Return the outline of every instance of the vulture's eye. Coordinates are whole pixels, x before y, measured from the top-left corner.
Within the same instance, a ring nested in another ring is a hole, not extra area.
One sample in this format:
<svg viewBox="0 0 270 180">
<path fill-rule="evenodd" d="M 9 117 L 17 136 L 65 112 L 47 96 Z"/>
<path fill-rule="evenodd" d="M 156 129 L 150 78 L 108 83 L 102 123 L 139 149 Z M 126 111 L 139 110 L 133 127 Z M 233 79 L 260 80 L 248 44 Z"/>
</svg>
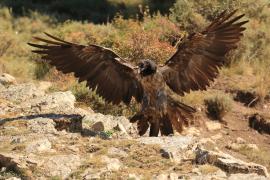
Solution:
<svg viewBox="0 0 270 180">
<path fill-rule="evenodd" d="M 145 67 L 144 66 L 144 64 L 143 63 L 139 63 L 138 67 L 139 66 L 141 68 Z"/>
</svg>

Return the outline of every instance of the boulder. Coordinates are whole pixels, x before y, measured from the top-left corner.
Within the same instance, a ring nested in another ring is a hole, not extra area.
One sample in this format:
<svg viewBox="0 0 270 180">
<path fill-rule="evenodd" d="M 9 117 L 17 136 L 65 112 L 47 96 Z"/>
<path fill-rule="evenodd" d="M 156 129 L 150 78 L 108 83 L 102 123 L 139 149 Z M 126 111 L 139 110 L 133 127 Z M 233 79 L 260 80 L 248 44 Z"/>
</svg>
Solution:
<svg viewBox="0 0 270 180">
<path fill-rule="evenodd" d="M 12 76 L 10 74 L 4 73 L 0 75 L 0 84 L 4 85 L 15 84 L 16 83 L 16 79 Z"/>
<path fill-rule="evenodd" d="M 6 88 L 1 88 L 0 91 L 0 98 L 2 98 L 11 101 L 15 103 L 20 104 L 23 102 L 29 101 L 30 100 L 36 97 L 40 97 L 44 95 L 45 93 L 44 91 L 38 88 L 35 84 L 31 83 L 27 83 L 25 84 L 21 84 L 11 85 Z"/>
<path fill-rule="evenodd" d="M 269 177 L 266 167 L 263 166 L 258 164 L 252 163 L 247 163 L 241 160 L 235 158 L 228 154 L 226 154 L 222 152 L 217 152 L 206 150 L 198 146 L 195 150 L 196 156 L 195 160 L 197 164 L 205 164 L 207 163 L 212 164 L 218 167 L 229 174 L 244 173 L 257 173 L 258 175 L 262 175 L 266 177 Z"/>
<path fill-rule="evenodd" d="M 131 124 L 127 118 L 123 116 L 118 116 L 105 115 L 98 113 L 93 113 L 88 115 L 86 115 L 82 120 L 84 130 L 85 129 L 89 129 L 96 132 L 104 131 L 108 131 L 115 130 L 120 131 L 127 134 L 126 129 L 127 129 L 131 127 Z"/>
<path fill-rule="evenodd" d="M 61 179 L 66 179 L 72 172 L 73 171 L 77 169 L 81 164 L 80 156 L 71 154 L 67 155 L 56 155 L 48 157 L 41 166 L 41 167 L 46 175 L 50 177 L 57 176 L 57 177 L 61 177 Z"/>
<path fill-rule="evenodd" d="M 56 124 L 52 119 L 39 117 L 40 118 L 35 118 L 28 121 L 27 124 L 27 128 L 34 133 L 43 134 L 49 134 L 49 133 L 53 134 L 57 132 L 57 130 L 55 128 Z"/>
<path fill-rule="evenodd" d="M 122 164 L 117 158 L 110 158 L 106 156 L 102 156 L 102 160 L 106 165 L 106 169 L 109 171 L 117 171 L 121 168 Z"/>
<path fill-rule="evenodd" d="M 51 150 L 52 145 L 50 141 L 49 140 L 45 138 L 46 139 L 42 139 L 36 140 L 32 142 L 26 146 L 26 152 L 29 153 L 34 153 L 49 152 L 47 151 Z"/>
<path fill-rule="evenodd" d="M 72 114 L 73 112 L 75 100 L 75 96 L 70 92 L 72 91 L 68 91 L 64 92 L 57 92 L 40 96 L 31 99 L 27 101 L 22 103 L 21 105 L 27 113 L 43 114 L 48 113 L 55 113 L 53 114 L 59 113 L 63 113 Z"/>
</svg>

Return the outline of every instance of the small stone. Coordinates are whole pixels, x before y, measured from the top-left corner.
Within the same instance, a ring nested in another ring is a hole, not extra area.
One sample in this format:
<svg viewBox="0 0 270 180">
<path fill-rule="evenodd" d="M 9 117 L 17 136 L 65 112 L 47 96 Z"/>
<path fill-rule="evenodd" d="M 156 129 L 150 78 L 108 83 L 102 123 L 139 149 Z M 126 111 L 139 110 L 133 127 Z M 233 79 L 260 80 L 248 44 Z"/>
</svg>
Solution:
<svg viewBox="0 0 270 180">
<path fill-rule="evenodd" d="M 110 158 L 106 156 L 103 156 L 102 159 L 102 161 L 106 163 L 107 165 L 107 170 L 112 171 L 117 171 L 121 168 L 122 164 L 118 159 L 114 158 Z"/>
<path fill-rule="evenodd" d="M 44 134 L 55 133 L 58 131 L 55 128 L 56 123 L 51 119 L 47 118 L 34 118 L 36 119 L 29 120 L 27 123 L 27 125 L 28 129 L 35 133 Z"/>
<path fill-rule="evenodd" d="M 25 137 L 15 136 L 16 137 L 12 137 L 11 140 L 11 144 L 18 144 L 26 141 L 26 138 Z"/>
<path fill-rule="evenodd" d="M 44 173 L 48 176 L 58 176 L 62 178 L 60 179 L 67 179 L 67 178 L 72 172 L 73 171 L 77 169 L 81 164 L 80 156 L 70 154 L 72 155 L 57 155 L 49 157 L 46 160 L 42 166 Z"/>
<path fill-rule="evenodd" d="M 169 179 L 169 175 L 167 174 L 160 174 L 156 176 L 152 179 L 155 180 L 168 180 Z"/>
<path fill-rule="evenodd" d="M 160 145 L 161 148 L 160 151 L 163 157 L 166 158 L 170 159 L 176 162 L 180 162 L 183 158 L 188 147 L 193 143 L 194 143 L 194 138 L 191 136 L 174 136 L 170 137 L 141 137 L 136 140 L 143 144 L 155 144 Z"/>
<path fill-rule="evenodd" d="M 244 138 L 239 137 L 236 139 L 236 143 L 241 144 L 246 144 L 246 140 L 242 139 Z"/>
<path fill-rule="evenodd" d="M 32 142 L 28 145 L 27 144 L 26 151 L 26 152 L 30 153 L 34 153 L 45 152 L 51 150 L 52 144 L 51 146 L 51 142 L 47 139 L 42 139 Z"/>
<path fill-rule="evenodd" d="M 93 113 L 88 115 L 86 115 L 82 120 L 84 130 L 85 129 L 90 129 L 94 131 L 100 132 L 101 131 L 110 131 L 114 129 L 116 127 L 123 129 L 121 130 L 128 129 L 131 125 L 131 124 L 127 118 L 121 116 L 117 117 L 109 115 L 105 115 L 98 113 Z M 121 124 L 120 126 L 118 125 Z M 121 126 L 123 127 L 120 127 Z"/>
<path fill-rule="evenodd" d="M 120 149 L 113 147 L 112 147 L 108 149 L 108 155 L 115 156 L 127 157 L 128 155 L 126 152 Z"/>
<path fill-rule="evenodd" d="M 16 79 L 12 76 L 6 73 L 2 73 L 4 74 L 1 74 L 0 79 L 0 84 L 5 85 L 11 84 L 15 84 L 16 83 Z"/>
<path fill-rule="evenodd" d="M 103 122 L 99 121 L 95 123 L 91 126 L 91 130 L 96 131 L 104 131 L 105 129 Z"/>
<path fill-rule="evenodd" d="M 212 131 L 219 130 L 222 128 L 221 123 L 212 121 L 206 121 L 205 124 L 208 131 Z"/>
<path fill-rule="evenodd" d="M 140 180 L 141 179 L 138 175 L 134 174 L 129 174 L 128 177 L 128 179 L 133 180 Z"/>
<path fill-rule="evenodd" d="M 176 173 L 170 173 L 169 175 L 169 179 L 172 180 L 178 180 L 178 176 L 179 177 Z"/>
</svg>

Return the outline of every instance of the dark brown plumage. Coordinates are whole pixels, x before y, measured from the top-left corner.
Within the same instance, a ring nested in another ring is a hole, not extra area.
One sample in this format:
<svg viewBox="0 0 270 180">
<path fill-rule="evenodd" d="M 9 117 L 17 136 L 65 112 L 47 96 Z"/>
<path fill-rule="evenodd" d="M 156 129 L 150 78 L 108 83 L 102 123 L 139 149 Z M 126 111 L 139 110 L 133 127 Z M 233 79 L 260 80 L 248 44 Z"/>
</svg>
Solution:
<svg viewBox="0 0 270 180">
<path fill-rule="evenodd" d="M 176 52 L 163 66 L 158 67 L 153 61 L 147 60 L 143 60 L 135 67 L 125 61 L 114 52 L 106 48 L 100 46 L 94 45 L 83 46 L 65 41 L 48 34 L 46 34 L 51 40 L 35 37 L 36 40 L 47 43 L 49 45 L 42 45 L 30 43 L 28 44 L 37 48 L 34 52 L 42 55 L 43 60 L 56 67 L 56 69 L 65 73 L 73 73 L 80 81 L 87 81 L 87 86 L 91 89 L 96 89 L 96 92 L 107 101 L 117 105 L 121 102 L 129 104 L 133 96 L 141 105 L 141 111 L 131 118 L 130 121 L 137 124 L 138 130 L 140 135 L 144 135 L 150 125 L 150 136 L 158 136 L 159 132 L 163 135 L 173 134 L 173 128 L 179 132 L 183 131 L 183 126 L 188 124 L 188 120 L 196 110 L 180 102 L 175 97 L 175 93 L 182 95 L 193 90 L 205 90 L 218 74 L 218 70 L 225 63 L 225 55 L 231 50 L 236 48 L 242 34 L 245 29 L 243 25 L 249 21 L 238 22 L 244 15 L 237 16 L 232 18 L 236 11 L 228 13 L 224 10 L 202 33 L 194 33 L 180 43 Z"/>
</svg>

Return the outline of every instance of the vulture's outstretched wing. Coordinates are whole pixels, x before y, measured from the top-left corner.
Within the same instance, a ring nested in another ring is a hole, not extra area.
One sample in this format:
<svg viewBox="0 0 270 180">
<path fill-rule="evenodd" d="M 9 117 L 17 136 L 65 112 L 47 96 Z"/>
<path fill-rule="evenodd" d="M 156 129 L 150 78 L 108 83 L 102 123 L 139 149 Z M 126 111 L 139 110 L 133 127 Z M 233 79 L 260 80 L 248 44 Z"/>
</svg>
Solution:
<svg viewBox="0 0 270 180">
<path fill-rule="evenodd" d="M 232 18 L 236 11 L 229 13 L 225 11 L 219 15 L 203 32 L 190 35 L 187 39 L 178 46 L 178 49 L 174 55 L 167 61 L 163 67 L 161 67 L 161 71 L 167 84 L 172 90 L 181 95 L 184 95 L 185 92 L 190 92 L 190 90 L 205 90 L 209 83 L 217 76 L 219 68 L 224 64 L 225 56 L 229 51 L 236 48 L 241 36 L 243 35 L 242 32 L 246 29 L 241 26 L 248 22 L 248 21 L 237 22 L 245 15 L 242 15 Z"/>
<path fill-rule="evenodd" d="M 49 45 L 43 45 L 28 43 L 30 45 L 39 49 L 32 51 L 35 53 L 41 54 L 43 60 L 56 67 L 56 69 L 64 73 L 69 73 L 74 72 L 75 77 L 79 78 L 79 82 L 87 81 L 87 85 L 91 90 L 96 88 L 96 92 L 108 102 L 112 102 L 114 104 L 118 104 L 122 101 L 127 104 L 129 104 L 133 96 L 139 102 L 141 101 L 143 94 L 143 88 L 137 77 L 137 74 L 133 66 L 127 63 L 111 50 L 95 45 L 91 45 L 85 46 L 72 43 L 57 38 L 45 33 L 48 36 L 53 40 L 42 39 L 44 38 L 35 37 L 36 40 L 47 43 Z"/>
</svg>

